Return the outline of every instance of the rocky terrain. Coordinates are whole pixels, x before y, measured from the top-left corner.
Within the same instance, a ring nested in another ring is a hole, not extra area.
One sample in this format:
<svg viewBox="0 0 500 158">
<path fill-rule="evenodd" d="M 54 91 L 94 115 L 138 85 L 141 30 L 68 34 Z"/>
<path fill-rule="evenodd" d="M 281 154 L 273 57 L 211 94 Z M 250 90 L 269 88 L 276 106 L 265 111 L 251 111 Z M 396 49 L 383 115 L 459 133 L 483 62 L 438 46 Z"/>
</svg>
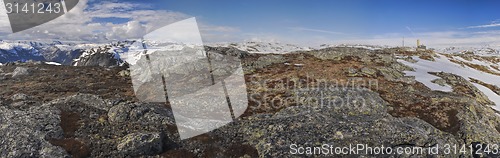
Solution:
<svg viewBox="0 0 500 158">
<path fill-rule="evenodd" d="M 498 92 L 499 81 L 492 83 L 483 78 L 469 78 L 459 74 L 442 71 L 425 72 L 434 77 L 432 82 L 441 87 L 449 87 L 449 91 L 436 89 L 417 76 L 407 75 L 422 69 L 412 67 L 411 63 L 416 64 L 448 59 L 452 62 L 467 68 L 498 76 L 499 57 L 483 57 L 475 55 L 445 55 L 430 51 L 416 51 L 396 48 L 369 49 L 350 47 L 332 47 L 316 50 L 305 50 L 284 54 L 253 54 L 233 48 L 205 47 L 213 56 L 228 55 L 241 60 L 246 82 L 249 104 L 244 114 L 231 123 L 208 133 L 181 141 L 169 103 L 146 103 L 138 101 L 134 93 L 128 67 L 116 61 L 105 64 L 87 64 L 75 66 L 58 66 L 45 64 L 41 62 L 8 63 L 0 67 L 0 134 L 0 157 L 292 157 L 289 145 L 314 146 L 325 144 L 344 146 L 351 144 L 368 144 L 372 146 L 401 147 L 433 147 L 446 144 L 469 145 L 500 143 L 500 119 L 495 108 L 496 100 L 475 85 L 481 85 L 494 92 Z M 471 152 L 444 154 L 444 147 L 439 154 L 397 155 L 333 155 L 333 157 L 458 157 L 499 157 L 495 154 L 477 151 L 483 155 L 475 155 Z M 488 67 L 477 64 L 473 59 L 489 63 Z M 81 60 L 85 63 L 102 63 L 94 60 Z M 299 156 L 328 156 L 327 155 L 294 155 Z M 110 59 L 108 56 L 97 59 Z"/>
</svg>

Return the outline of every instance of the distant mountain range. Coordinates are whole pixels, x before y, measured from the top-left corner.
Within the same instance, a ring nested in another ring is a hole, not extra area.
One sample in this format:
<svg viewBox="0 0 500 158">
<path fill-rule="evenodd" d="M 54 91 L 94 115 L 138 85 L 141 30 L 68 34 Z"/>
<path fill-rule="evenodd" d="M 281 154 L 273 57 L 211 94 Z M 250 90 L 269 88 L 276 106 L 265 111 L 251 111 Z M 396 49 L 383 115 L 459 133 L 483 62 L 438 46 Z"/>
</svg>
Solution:
<svg viewBox="0 0 500 158">
<path fill-rule="evenodd" d="M 25 62 L 29 60 L 63 64 L 64 65 L 85 66 L 102 66 L 123 65 L 126 61 L 141 53 L 142 47 L 142 43 L 133 40 L 129 41 L 122 41 L 105 44 L 93 43 L 64 42 L 58 41 L 39 42 L 29 41 L 0 41 L 0 63 L 4 64 L 10 62 L 18 61 Z M 323 44 L 316 48 L 310 47 L 303 47 L 291 44 L 287 44 L 276 42 L 244 42 L 240 43 L 225 43 L 207 44 L 211 47 L 225 47 L 234 48 L 251 53 L 258 53 L 269 54 L 267 53 L 281 54 L 299 51 L 308 51 L 322 49 L 330 47 L 343 47 L 360 48 L 374 50 L 379 49 L 390 48 L 387 46 L 360 45 L 333 45 Z M 473 48 L 471 47 L 450 47 L 443 49 L 436 49 L 435 51 L 446 54 L 452 54 L 471 53 L 482 56 L 500 56 L 500 48 L 488 47 Z M 151 47 L 172 50 L 179 50 L 189 45 L 183 44 L 165 43 L 152 41 L 148 43 Z"/>
<path fill-rule="evenodd" d="M 451 47 L 443 49 L 438 49 L 437 51 L 448 54 L 458 54 L 467 53 L 467 52 L 482 56 L 500 56 L 500 47 L 459 47 Z"/>
<path fill-rule="evenodd" d="M 19 61 L 24 62 L 30 60 L 37 61 L 54 62 L 59 63 L 65 65 L 70 65 L 73 63 L 73 59 L 79 58 L 85 50 L 98 46 L 98 44 L 85 44 L 67 43 L 63 43 L 59 41 L 45 42 L 19 41 L 0 41 L 0 63 L 6 63 L 10 62 Z"/>
</svg>

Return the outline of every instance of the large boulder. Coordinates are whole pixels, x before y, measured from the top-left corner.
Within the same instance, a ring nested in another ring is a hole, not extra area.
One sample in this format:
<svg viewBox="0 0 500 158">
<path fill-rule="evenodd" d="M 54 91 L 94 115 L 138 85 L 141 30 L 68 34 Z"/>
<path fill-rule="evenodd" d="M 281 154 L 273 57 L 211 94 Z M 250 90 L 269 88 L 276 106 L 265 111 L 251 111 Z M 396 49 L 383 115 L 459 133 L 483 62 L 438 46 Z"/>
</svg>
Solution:
<svg viewBox="0 0 500 158">
<path fill-rule="evenodd" d="M 15 67 L 17 68 L 13 71 L 12 76 L 13 78 L 17 78 L 18 77 L 31 75 L 31 73 L 29 69 L 24 67 Z"/>
</svg>

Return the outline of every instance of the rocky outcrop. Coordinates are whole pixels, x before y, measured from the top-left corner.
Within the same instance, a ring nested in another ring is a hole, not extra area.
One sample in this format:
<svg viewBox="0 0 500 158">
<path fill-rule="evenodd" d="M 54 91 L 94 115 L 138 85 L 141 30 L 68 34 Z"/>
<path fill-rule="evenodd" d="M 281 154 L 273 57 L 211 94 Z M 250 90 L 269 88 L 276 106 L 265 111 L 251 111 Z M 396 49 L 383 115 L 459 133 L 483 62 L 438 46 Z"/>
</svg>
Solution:
<svg viewBox="0 0 500 158">
<path fill-rule="evenodd" d="M 82 55 L 82 53 L 86 50 L 81 49 L 69 50 L 62 50 L 59 48 L 55 46 L 51 46 L 49 47 L 43 47 L 38 50 L 42 53 L 40 53 L 45 59 L 45 61 L 50 61 L 59 63 L 63 65 L 70 65 L 72 64 L 74 59 L 76 59 Z"/>
<path fill-rule="evenodd" d="M 103 99 L 95 95 L 80 94 L 72 96 L 60 98 L 42 105 L 32 106 L 25 109 L 21 109 L 10 106 L 0 106 L 0 120 L 2 124 L 0 128 L 0 140 L 0 157 L 63 157 L 71 155 L 75 157 L 97 157 L 110 156 L 115 157 L 149 155 L 159 154 L 165 150 L 167 145 L 172 144 L 173 133 L 169 132 L 168 127 L 173 125 L 173 116 L 170 110 L 157 105 L 124 103 L 117 105 L 112 101 Z M 29 101 L 31 97 L 20 94 L 12 95 L 12 100 L 21 101 L 25 100 Z M 125 115 L 125 117 L 114 117 L 120 115 Z"/>
<path fill-rule="evenodd" d="M 414 118 L 397 118 L 393 117 L 387 113 L 388 103 L 378 96 L 378 94 L 367 90 L 359 90 L 354 89 L 346 91 L 330 90 L 304 92 L 300 97 L 307 98 L 317 98 L 324 94 L 325 97 L 321 104 L 317 103 L 286 108 L 273 115 L 264 115 L 252 116 L 242 123 L 241 132 L 247 134 L 244 138 L 258 150 L 260 157 L 278 157 L 289 156 L 292 150 L 290 145 L 307 146 L 312 147 L 327 144 L 339 147 L 360 144 L 368 144 L 372 146 L 399 147 L 432 147 L 437 144 L 454 143 L 459 143 L 452 135 L 441 131 L 424 121 Z M 413 155 L 400 155 L 404 157 L 409 157 Z M 364 155 L 367 156 L 377 156 L 375 155 Z M 346 99 L 351 97 L 351 101 Z M 418 156 L 425 156 L 425 154 Z"/>
<path fill-rule="evenodd" d="M 115 56 L 117 55 L 113 53 L 109 53 L 103 52 L 105 53 L 95 53 L 84 57 L 80 57 L 77 61 L 72 64 L 75 66 L 98 66 L 105 67 L 116 66 L 121 65 L 119 64 L 124 62 L 118 57 Z"/>
<path fill-rule="evenodd" d="M 213 47 L 205 46 L 204 49 L 206 52 L 211 53 L 215 53 L 227 56 L 231 56 L 239 58 L 239 59 L 244 58 L 250 55 L 248 52 L 240 50 L 236 48 L 232 47 Z"/>
<path fill-rule="evenodd" d="M 64 131 L 64 135 L 63 139 L 80 140 L 88 150 L 86 154 L 92 157 L 100 157 L 115 156 L 122 157 L 126 155 L 151 155 L 158 154 L 164 150 L 164 145 L 171 142 L 169 139 L 174 136 L 167 130 L 173 123 L 172 113 L 167 109 L 158 105 L 146 104 L 137 104 L 125 102 L 118 102 L 110 100 L 106 100 L 94 95 L 82 94 L 72 96 L 58 99 L 43 105 L 45 106 L 56 107 L 62 111 L 60 125 Z M 68 150 L 67 146 L 54 143 L 54 145 L 59 145 Z"/>
<path fill-rule="evenodd" d="M 488 97 L 463 77 L 449 73 L 441 72 L 431 72 L 430 74 L 441 77 L 444 81 L 447 84 L 452 86 L 455 93 L 472 98 L 474 98 L 479 104 L 486 105 L 494 105 L 494 103 L 488 99 Z"/>
<path fill-rule="evenodd" d="M 285 63 L 286 61 L 286 60 L 283 56 L 279 55 L 265 55 L 263 56 L 257 57 L 256 60 L 252 60 L 248 61 L 248 60 L 242 64 L 244 66 L 245 70 L 245 71 L 250 73 L 259 69 L 269 66 L 273 64 Z"/>
<path fill-rule="evenodd" d="M 23 110 L 9 109 L 8 107 L 0 106 L 0 134 L 0 157 L 65 157 L 69 155 L 63 148 L 53 145 L 46 139 L 51 138 L 63 138 L 63 131 L 60 125 L 59 110 L 54 107 L 48 106 L 39 106 L 32 107 L 27 110 Z"/>
<path fill-rule="evenodd" d="M 498 116 L 497 112 L 492 109 L 491 105 L 495 105 L 491 100 L 478 89 L 465 79 L 459 76 L 449 73 L 440 72 L 430 73 L 432 74 L 441 77 L 447 84 L 452 86 L 454 93 L 460 94 L 462 96 L 466 96 L 456 100 L 460 102 L 464 102 L 466 106 L 458 112 L 457 117 L 460 121 L 460 128 L 457 136 L 467 144 L 477 143 L 488 144 L 496 144 L 500 142 L 500 137 L 497 137 L 500 133 L 497 127 L 500 127 L 500 119 Z M 446 97 L 441 99 L 436 99 L 435 102 L 445 101 L 454 99 Z"/>
</svg>

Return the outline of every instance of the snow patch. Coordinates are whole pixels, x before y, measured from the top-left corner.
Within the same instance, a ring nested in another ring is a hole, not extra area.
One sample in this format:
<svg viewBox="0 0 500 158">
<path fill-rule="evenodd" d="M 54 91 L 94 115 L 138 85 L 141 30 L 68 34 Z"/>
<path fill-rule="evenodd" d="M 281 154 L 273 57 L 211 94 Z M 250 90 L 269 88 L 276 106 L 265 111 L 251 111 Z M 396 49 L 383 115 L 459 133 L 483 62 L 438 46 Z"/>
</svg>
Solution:
<svg viewBox="0 0 500 158">
<path fill-rule="evenodd" d="M 413 68 L 417 71 L 413 72 L 407 72 L 406 71 L 407 75 L 415 76 L 417 81 L 421 82 L 430 88 L 434 90 L 450 90 L 447 88 L 443 88 L 442 86 L 438 87 L 433 83 L 429 81 L 438 78 L 429 76 L 427 72 L 445 72 L 454 74 L 462 77 L 468 80 L 471 80 L 468 78 L 474 78 L 489 84 L 493 85 L 500 86 L 500 76 L 495 75 L 483 72 L 469 67 L 465 67 L 455 63 L 451 62 L 445 55 L 437 54 L 438 57 L 433 61 L 424 60 L 417 57 L 411 57 L 418 62 L 412 63 L 401 60 L 397 60 L 400 62 Z M 484 93 L 490 93 L 482 87 L 477 86 L 477 84 L 473 84 Z M 491 98 L 489 95 L 488 97 L 492 101 L 497 98 Z M 500 106 L 499 102 L 495 102 L 497 106 Z"/>
<path fill-rule="evenodd" d="M 451 92 L 452 91 L 452 87 L 448 85 L 444 86 L 431 82 L 432 81 L 436 79 L 439 79 L 440 77 L 427 73 L 430 72 L 435 72 L 433 68 L 435 67 L 432 65 L 420 64 L 416 63 L 412 63 L 402 60 L 397 60 L 400 62 L 404 64 L 412 67 L 416 71 L 403 71 L 405 72 L 407 76 L 414 76 L 417 81 L 422 83 L 428 87 L 432 90 L 447 92 Z M 419 60 L 419 58 L 417 57 L 411 57 L 415 60 Z"/>
<path fill-rule="evenodd" d="M 51 65 L 55 65 L 59 66 L 63 64 L 61 64 L 56 62 L 43 62 L 46 64 Z"/>
<path fill-rule="evenodd" d="M 482 85 L 475 83 L 471 83 L 475 86 L 486 95 L 489 99 L 490 100 L 496 104 L 496 106 L 494 108 L 495 110 L 500 111 L 500 96 L 498 95 L 490 89 Z"/>
</svg>

